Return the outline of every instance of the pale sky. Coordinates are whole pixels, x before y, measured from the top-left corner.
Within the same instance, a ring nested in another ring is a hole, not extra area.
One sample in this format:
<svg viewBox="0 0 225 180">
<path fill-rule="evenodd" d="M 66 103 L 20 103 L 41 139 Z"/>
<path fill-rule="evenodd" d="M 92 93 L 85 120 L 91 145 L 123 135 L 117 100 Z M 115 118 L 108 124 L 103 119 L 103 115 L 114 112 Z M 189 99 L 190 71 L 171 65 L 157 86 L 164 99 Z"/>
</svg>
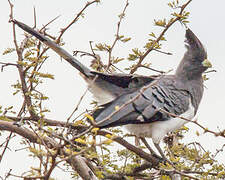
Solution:
<svg viewBox="0 0 225 180">
<path fill-rule="evenodd" d="M 224 10 L 225 4 L 224 0 L 211 1 L 201 0 L 193 0 L 187 9 L 191 14 L 189 27 L 198 37 L 204 45 L 208 53 L 208 59 L 212 62 L 213 68 L 218 72 L 208 74 L 209 80 L 205 82 L 205 92 L 197 116 L 200 123 L 212 130 L 225 129 L 225 121 L 223 115 L 225 104 L 225 63 L 223 63 L 225 47 L 225 40 L 224 36 L 225 28 L 224 22 L 225 16 Z M 63 47 L 68 51 L 72 53 L 73 50 L 90 51 L 89 41 L 96 43 L 112 43 L 116 29 L 116 25 L 118 21 L 118 16 L 122 11 L 125 4 L 125 0 L 102 0 L 101 4 L 90 6 L 85 13 L 85 17 L 81 19 L 75 24 L 64 34 L 63 39 L 67 44 Z M 42 70 L 55 75 L 55 81 L 48 80 L 46 85 L 42 85 L 42 89 L 50 99 L 46 106 L 51 109 L 48 118 L 60 120 L 66 120 L 78 102 L 80 97 L 86 89 L 85 83 L 74 68 L 66 62 L 58 57 L 51 49 L 47 54 L 51 56 Z M 130 4 L 126 12 L 126 16 L 121 25 L 121 35 L 132 38 L 131 42 L 124 44 L 119 42 L 113 51 L 113 55 L 126 58 L 134 47 L 142 48 L 148 39 L 148 34 L 152 32 L 161 32 L 162 29 L 153 25 L 154 19 L 164 18 L 171 14 L 172 10 L 167 5 L 168 1 L 162 0 L 153 1 L 147 0 L 140 0 L 138 1 L 130 0 Z M 33 25 L 33 8 L 35 5 L 37 16 L 37 25 L 38 29 L 60 14 L 60 18 L 49 26 L 49 33 L 57 35 L 61 28 L 65 27 L 74 17 L 84 5 L 86 1 L 80 0 L 55 1 L 51 0 L 46 1 L 42 0 L 14 0 L 14 17 L 18 20 L 23 22 L 31 26 Z M 184 44 L 184 40 L 185 28 L 180 25 L 180 23 L 176 23 L 168 32 L 166 35 L 167 42 L 163 42 L 163 50 L 174 54 L 169 56 L 158 53 L 153 53 L 146 58 L 145 62 L 151 62 L 153 68 L 166 71 L 175 68 L 180 61 L 185 51 Z M 20 97 L 12 95 L 13 91 L 10 85 L 17 82 L 18 76 L 18 71 L 13 67 L 7 67 L 0 74 L 1 89 L 0 98 L 0 104 L 4 107 L 13 105 L 17 111 L 22 102 Z M 11 24 L 8 23 L 9 15 L 9 6 L 7 0 L 0 0 L 0 7 L 1 13 L 0 18 L 1 26 L 0 41 L 0 62 L 14 62 L 17 60 L 11 56 L 3 56 L 2 54 L 5 48 L 9 47 L 13 47 Z M 15 141 L 11 141 L 11 153 L 8 149 L 9 156 L 5 155 L 3 161 L 0 165 L 0 176 L 4 176 L 9 168 L 13 168 L 15 174 L 23 171 L 23 167 L 29 166 L 31 158 L 27 160 L 25 152 L 23 151 L 15 153 L 16 149 L 20 148 L 20 144 Z M 224 138 L 216 138 L 211 135 L 203 135 L 201 130 L 195 126 L 190 124 L 186 126 L 191 128 L 189 135 L 184 139 L 188 142 L 193 141 L 200 141 L 202 145 L 213 152 L 222 147 L 225 142 Z M 90 93 L 81 105 L 81 111 L 85 109 L 90 101 Z M 151 74 L 155 74 L 147 70 L 140 69 L 137 73 L 146 75 Z M 18 39 L 21 39 L 23 32 L 17 28 Z M 224 162 L 225 153 L 221 153 L 218 159 Z M 194 136 L 197 129 L 200 133 L 200 137 Z M 88 59 L 81 59 L 88 65 Z M 0 136 L 0 143 L 4 140 Z"/>
</svg>

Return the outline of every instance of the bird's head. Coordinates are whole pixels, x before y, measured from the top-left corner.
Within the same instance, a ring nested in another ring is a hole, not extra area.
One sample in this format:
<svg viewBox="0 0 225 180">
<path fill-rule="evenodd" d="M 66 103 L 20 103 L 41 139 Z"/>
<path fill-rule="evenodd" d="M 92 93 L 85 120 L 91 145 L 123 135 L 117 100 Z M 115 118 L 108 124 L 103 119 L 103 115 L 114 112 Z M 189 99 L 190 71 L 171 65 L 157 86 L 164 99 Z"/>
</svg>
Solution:
<svg viewBox="0 0 225 180">
<path fill-rule="evenodd" d="M 190 29 L 187 29 L 186 32 L 186 38 L 185 42 L 187 43 L 186 45 L 187 51 L 184 56 L 178 67 L 176 71 L 176 75 L 180 77 L 184 77 L 189 79 L 193 79 L 201 77 L 203 72 L 207 69 L 213 66 L 211 65 L 210 61 L 207 58 L 207 53 L 199 39 L 196 36 Z"/>
</svg>

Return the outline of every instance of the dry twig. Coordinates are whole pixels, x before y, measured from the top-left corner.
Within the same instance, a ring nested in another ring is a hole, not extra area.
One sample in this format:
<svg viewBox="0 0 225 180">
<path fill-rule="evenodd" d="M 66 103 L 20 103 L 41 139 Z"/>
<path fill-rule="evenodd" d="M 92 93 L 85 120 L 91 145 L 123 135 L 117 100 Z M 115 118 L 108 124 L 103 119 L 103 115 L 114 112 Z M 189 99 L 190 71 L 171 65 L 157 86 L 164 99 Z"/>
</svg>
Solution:
<svg viewBox="0 0 225 180">
<path fill-rule="evenodd" d="M 155 44 L 156 44 L 161 40 L 164 35 L 173 24 L 181 19 L 182 15 L 183 12 L 186 7 L 190 4 L 192 0 L 190 0 L 182 6 L 181 7 L 179 14 L 181 16 L 178 16 L 167 24 L 164 29 L 158 37 L 151 46 L 139 59 L 139 60 L 135 66 L 130 72 L 132 75 L 140 66 L 141 68 L 141 65 L 146 56 L 152 51 L 154 50 L 154 48 Z"/>
</svg>

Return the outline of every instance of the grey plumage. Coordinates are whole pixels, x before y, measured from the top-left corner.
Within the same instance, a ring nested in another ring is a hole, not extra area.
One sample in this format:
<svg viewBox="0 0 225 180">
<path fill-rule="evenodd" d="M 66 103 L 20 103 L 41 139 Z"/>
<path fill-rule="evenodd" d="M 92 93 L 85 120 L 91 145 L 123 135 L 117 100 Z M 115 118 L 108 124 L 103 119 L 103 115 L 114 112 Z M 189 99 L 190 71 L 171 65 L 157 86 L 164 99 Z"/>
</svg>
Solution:
<svg viewBox="0 0 225 180">
<path fill-rule="evenodd" d="M 187 122 L 178 118 L 173 118 L 168 115 L 168 113 L 160 111 L 161 109 L 178 116 L 183 115 L 187 118 L 193 118 L 196 113 L 203 94 L 203 84 L 202 73 L 211 65 L 207 59 L 207 54 L 203 46 L 199 40 L 189 28 L 186 31 L 187 52 L 185 54 L 174 75 L 167 75 L 157 79 L 144 86 L 137 89 L 132 92 L 126 93 L 116 99 L 98 111 L 94 116 L 98 126 L 102 128 L 123 125 L 129 125 L 129 129 L 138 136 L 144 136 L 153 137 L 155 131 L 153 127 L 157 127 L 159 131 L 163 132 L 158 134 L 153 140 L 155 143 L 159 143 L 159 141 L 165 134 L 182 126 Z M 126 104 L 127 101 L 131 101 L 130 103 Z M 150 129 L 143 130 L 147 127 Z M 170 127 L 167 127 L 167 122 Z M 164 124 L 158 122 L 165 122 Z M 123 107 L 120 110 L 119 107 Z M 145 90 L 141 92 L 144 88 Z M 143 125 L 148 124 L 147 126 Z"/>
<path fill-rule="evenodd" d="M 127 124 L 134 124 L 149 123 L 157 121 L 164 121 L 170 118 L 167 114 L 159 111 L 161 109 L 179 115 L 185 112 L 188 108 L 189 104 L 189 100 L 191 96 L 188 91 L 180 87 L 179 81 L 175 79 L 174 80 L 175 76 L 167 76 L 157 80 L 156 84 L 152 83 L 153 85 L 149 87 L 142 93 L 140 92 L 141 88 L 132 92 L 126 93 L 121 96 L 109 104 L 107 104 L 107 108 L 103 108 L 99 114 L 95 119 L 99 127 L 109 127 Z M 135 99 L 119 111 L 118 112 L 115 107 L 120 107 L 131 99 Z M 115 110 L 117 112 L 107 120 L 102 123 L 98 123 L 112 114 Z"/>
</svg>

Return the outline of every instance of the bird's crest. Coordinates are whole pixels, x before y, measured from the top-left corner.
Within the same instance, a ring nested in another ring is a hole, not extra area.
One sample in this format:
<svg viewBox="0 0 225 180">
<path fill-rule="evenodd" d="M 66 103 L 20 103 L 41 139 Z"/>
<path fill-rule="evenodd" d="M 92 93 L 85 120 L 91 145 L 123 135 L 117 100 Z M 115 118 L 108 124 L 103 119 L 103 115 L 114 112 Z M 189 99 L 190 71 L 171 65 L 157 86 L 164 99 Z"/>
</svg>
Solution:
<svg viewBox="0 0 225 180">
<path fill-rule="evenodd" d="M 207 59 L 207 53 L 204 47 L 200 41 L 194 33 L 188 28 L 186 31 L 186 36 L 185 34 L 186 39 L 185 42 L 187 43 L 186 46 L 188 50 L 187 54 L 192 55 L 192 58 L 198 59 L 202 61 L 206 59 Z"/>
</svg>

